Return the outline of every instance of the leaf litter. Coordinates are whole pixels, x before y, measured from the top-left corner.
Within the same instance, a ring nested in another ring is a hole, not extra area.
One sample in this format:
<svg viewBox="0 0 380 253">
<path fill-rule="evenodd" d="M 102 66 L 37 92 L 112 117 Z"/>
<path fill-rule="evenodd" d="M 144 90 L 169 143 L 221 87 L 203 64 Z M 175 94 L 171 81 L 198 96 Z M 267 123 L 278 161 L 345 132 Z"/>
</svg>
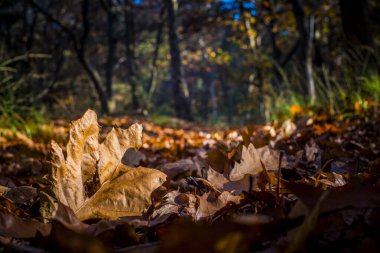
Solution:
<svg viewBox="0 0 380 253">
<path fill-rule="evenodd" d="M 33 150 L 29 158 L 17 159 L 21 154 L 14 152 L 10 143 L 0 149 L 1 171 L 6 171 L 0 179 L 0 246 L 4 252 L 233 252 L 275 251 L 280 252 L 306 252 L 325 249 L 341 252 L 379 252 L 377 229 L 380 223 L 380 177 L 379 168 L 380 118 L 375 114 L 372 122 L 365 116 L 332 122 L 325 119 L 298 118 L 295 122 L 289 120 L 280 125 L 257 126 L 223 131 L 188 130 L 165 128 L 146 122 L 139 124 L 123 119 L 103 119 L 100 126 L 95 112 L 88 110 L 81 118 L 71 123 L 67 132 L 57 128 L 69 139 L 65 146 L 62 137 L 50 144 L 34 144 L 33 140 L 17 137 L 17 146 L 25 150 Z M 51 149 L 49 162 L 43 159 Z M 35 175 L 29 179 L 26 170 Z M 109 127 L 116 124 L 128 128 Z"/>
</svg>

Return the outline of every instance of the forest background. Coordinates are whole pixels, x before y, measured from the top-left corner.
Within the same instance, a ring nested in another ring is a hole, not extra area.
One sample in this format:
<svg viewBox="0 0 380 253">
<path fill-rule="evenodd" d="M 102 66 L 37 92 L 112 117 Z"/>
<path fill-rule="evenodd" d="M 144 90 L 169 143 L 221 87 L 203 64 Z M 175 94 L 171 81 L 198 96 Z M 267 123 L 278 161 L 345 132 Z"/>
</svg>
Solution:
<svg viewBox="0 0 380 253">
<path fill-rule="evenodd" d="M 293 113 L 322 110 L 329 114 L 343 114 L 351 110 L 360 110 L 378 102 L 380 98 L 379 54 L 380 36 L 380 2 L 372 0 L 289 1 L 267 0 L 246 1 L 242 0 L 197 1 L 181 0 L 154 1 L 150 0 L 101 0 L 97 1 L 81 0 L 56 1 L 42 0 L 1 0 L 0 5 L 0 109 L 2 127 L 21 128 L 29 132 L 28 122 L 37 122 L 49 118 L 73 118 L 79 116 L 88 108 L 93 108 L 104 115 L 115 115 L 126 114 L 147 117 L 152 121 L 161 123 L 172 117 L 219 126 L 231 126 L 285 119 Z"/>
</svg>

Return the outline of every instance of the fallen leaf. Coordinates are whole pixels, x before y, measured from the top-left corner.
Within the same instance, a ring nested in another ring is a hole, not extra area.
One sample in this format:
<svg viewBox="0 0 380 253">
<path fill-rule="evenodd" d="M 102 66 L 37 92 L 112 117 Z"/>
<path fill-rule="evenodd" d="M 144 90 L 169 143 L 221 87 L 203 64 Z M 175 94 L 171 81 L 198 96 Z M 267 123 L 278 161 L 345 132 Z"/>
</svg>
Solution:
<svg viewBox="0 0 380 253">
<path fill-rule="evenodd" d="M 233 219 L 233 221 L 240 224 L 251 225 L 265 224 L 269 223 L 273 221 L 273 217 L 264 215 L 256 214 L 250 214 L 246 215 L 240 215 Z"/>
<path fill-rule="evenodd" d="M 263 171 L 263 167 L 261 163 L 263 163 L 267 171 L 274 171 L 278 170 L 279 160 L 280 157 L 279 152 L 272 149 L 267 146 L 262 147 L 257 150 L 252 143 L 247 147 L 243 146 L 241 162 L 239 163 L 235 163 L 234 167 L 229 174 L 229 180 L 234 181 L 242 180 L 246 175 L 250 175 L 255 177 L 259 175 Z M 284 156 L 281 163 L 282 167 L 286 165 L 286 159 Z"/>
<path fill-rule="evenodd" d="M 256 176 L 263 170 L 260 161 L 260 157 L 256 149 L 253 144 L 251 144 L 247 147 L 243 145 L 241 162 L 239 163 L 235 163 L 234 167 L 231 171 L 229 175 L 229 179 L 232 181 L 237 181 L 242 179 L 248 174 L 254 176 Z"/>
<path fill-rule="evenodd" d="M 293 104 L 289 109 L 290 112 L 293 116 L 301 114 L 305 111 L 303 109 L 300 105 L 296 104 Z"/>
<path fill-rule="evenodd" d="M 64 226 L 69 229 L 80 233 L 84 232 L 89 226 L 89 225 L 84 223 L 79 220 L 71 208 L 60 203 L 58 203 L 58 207 L 53 218 L 53 220 L 57 221 Z"/>
<path fill-rule="evenodd" d="M 14 202 L 9 199 L 4 197 L 5 196 L 0 196 L 0 212 L 7 214 L 11 214 L 17 216 L 21 218 L 28 218 L 31 216 L 27 213 L 22 209 L 17 206 Z"/>
<path fill-rule="evenodd" d="M 41 243 L 47 243 L 47 249 L 51 252 L 81 252 L 104 253 L 111 251 L 97 238 L 87 233 L 78 232 L 74 230 L 69 229 L 63 224 L 53 219 L 51 233 L 48 238 L 45 239 L 46 242 Z"/>
<path fill-rule="evenodd" d="M 280 132 L 283 137 L 288 138 L 297 130 L 297 126 L 290 120 L 285 120 L 281 126 Z"/>
<path fill-rule="evenodd" d="M 320 183 L 326 186 L 335 187 L 342 187 L 347 184 L 347 182 L 344 178 L 342 174 L 338 174 L 338 173 L 333 172 L 331 173 L 321 173 L 320 176 L 322 176 L 326 174 L 330 174 L 332 178 L 331 179 L 327 177 L 325 178 L 320 178 L 320 179 L 316 181 L 316 183 Z"/>
<path fill-rule="evenodd" d="M 153 226 L 160 224 L 164 222 L 173 215 L 182 216 L 190 216 L 195 219 L 196 213 L 197 212 L 196 207 L 198 205 L 198 201 L 197 197 L 192 194 L 186 193 L 182 193 L 178 191 L 173 191 L 168 193 L 163 197 L 161 202 L 158 205 L 151 216 L 151 220 L 150 225 Z"/>
<path fill-rule="evenodd" d="M 86 231 L 86 233 L 96 237 L 101 240 L 104 244 L 114 248 L 126 247 L 132 245 L 138 244 L 140 242 L 140 238 L 134 229 L 127 221 L 123 220 L 107 220 L 103 219 L 97 223 L 90 226 Z"/>
<path fill-rule="evenodd" d="M 207 154 L 207 158 L 206 159 L 208 163 L 211 167 L 217 171 L 222 173 L 228 169 L 230 161 L 229 162 L 227 151 L 228 153 L 228 147 L 225 143 L 221 142 L 218 142 L 215 149 L 210 150 Z"/>
<path fill-rule="evenodd" d="M 34 238 L 38 234 L 42 234 L 40 235 L 47 236 L 50 232 L 51 228 L 51 224 L 46 224 L 29 219 L 23 219 L 10 214 L 7 214 L 0 212 L 0 236 L 7 236 L 17 238 Z"/>
<path fill-rule="evenodd" d="M 122 163 L 128 166 L 133 167 L 138 167 L 146 158 L 145 154 L 139 151 L 137 151 L 133 148 L 129 148 L 125 153 L 122 159 Z"/>
<path fill-rule="evenodd" d="M 10 189 L 10 188 L 0 185 L 0 196 L 4 194 L 4 193 Z"/>
<path fill-rule="evenodd" d="M 177 161 L 173 163 L 168 163 L 163 165 L 158 168 L 167 175 L 169 179 L 177 178 L 180 175 L 185 174 L 189 174 L 188 176 L 192 174 L 192 172 L 197 170 L 197 166 L 195 164 L 192 159 L 188 158 L 189 159 L 184 159 Z"/>
<path fill-rule="evenodd" d="M 151 204 L 151 193 L 166 181 L 166 175 L 163 173 L 157 170 L 140 167 L 139 168 L 131 169 L 125 168 L 126 172 L 118 177 L 106 183 L 89 199 L 88 199 L 80 209 L 76 211 L 76 214 L 80 220 L 84 220 L 92 218 L 108 218 L 115 219 L 124 216 L 141 216 Z"/>
<path fill-rule="evenodd" d="M 285 251 L 287 253 L 298 252 L 299 249 L 303 244 L 308 236 L 313 230 L 318 220 L 318 216 L 320 212 L 321 206 L 321 205 L 328 195 L 330 191 L 325 191 L 320 197 L 310 213 L 309 214 L 305 219 L 301 225 L 301 226 L 292 231 L 289 232 L 289 243 Z"/>
<path fill-rule="evenodd" d="M 117 252 L 120 253 L 156 253 L 158 250 L 159 244 L 158 242 L 155 242 L 151 243 L 146 243 L 128 247 L 119 249 Z"/>
<path fill-rule="evenodd" d="M 139 124 L 134 124 L 125 130 L 118 128 L 113 128 L 107 135 L 103 143 L 99 145 L 99 150 L 100 158 L 99 156 L 98 166 L 100 182 L 102 184 L 116 176 L 118 173 L 117 169 L 120 164 L 123 157 L 128 148 L 132 148 L 139 149 L 142 145 L 142 126 Z"/>
<path fill-rule="evenodd" d="M 15 204 L 23 204 L 33 199 L 38 196 L 38 194 L 37 189 L 29 186 L 19 186 L 21 187 L 10 188 L 5 192 L 4 192 L 3 196 L 8 199 L 12 200 Z"/>
<path fill-rule="evenodd" d="M 320 156 L 321 151 L 317 144 L 313 139 L 311 142 L 306 144 L 305 147 L 305 154 L 307 162 L 311 163 L 317 160 L 318 156 Z"/>
<path fill-rule="evenodd" d="M 334 188 L 330 189 L 330 193 L 322 203 L 320 209 L 320 213 L 329 212 L 334 210 L 338 210 L 350 207 L 353 208 L 371 208 L 369 207 L 378 208 L 380 205 L 380 191 L 372 187 L 363 186 L 358 183 L 351 183 L 342 189 L 338 190 Z M 325 191 L 323 190 L 304 183 L 294 183 L 283 181 L 284 186 L 297 196 L 304 203 L 308 210 L 312 210 L 318 201 Z"/>
<path fill-rule="evenodd" d="M 238 195 L 244 191 L 250 191 L 249 187 L 251 186 L 252 188 L 251 182 L 253 185 L 253 179 L 249 175 L 245 175 L 241 180 L 236 181 L 232 181 L 230 180 L 222 174 L 214 170 L 210 167 L 207 171 L 207 180 L 217 189 L 222 192 L 227 191 L 235 195 Z"/>
<path fill-rule="evenodd" d="M 97 157 L 97 145 L 94 139 L 98 137 L 99 129 L 95 112 L 88 109 L 81 119 L 73 122 L 70 127 L 69 137 L 69 141 L 67 145 L 67 153 L 66 160 L 62 150 L 56 142 L 52 141 L 52 169 L 50 172 L 51 188 L 58 200 L 65 205 L 69 206 L 74 210 L 78 210 L 83 203 L 85 199 L 81 165 L 83 153 L 87 142 L 87 150 L 93 154 L 95 160 Z"/>
<path fill-rule="evenodd" d="M 210 192 L 206 193 L 199 197 L 199 207 L 197 211 L 196 216 L 197 220 L 198 220 L 209 217 L 213 215 L 219 210 L 226 206 L 227 204 L 231 203 L 238 204 L 242 198 L 243 197 L 237 196 L 235 196 L 230 193 L 226 191 L 224 191 L 217 197 L 216 197 L 214 192 Z"/>
<path fill-rule="evenodd" d="M 262 251 L 263 248 L 261 243 L 279 239 L 280 235 L 299 224 L 301 220 L 280 220 L 262 224 L 256 224 L 250 225 L 228 221 L 224 221 L 213 224 L 199 223 L 180 222 L 170 227 L 162 239 L 160 243 L 158 252 L 172 253 L 177 252 L 185 253 L 204 252 L 212 253 L 229 252 L 243 252 Z"/>
<path fill-rule="evenodd" d="M 143 168 L 132 169 L 122 164 L 121 160 L 128 148 L 139 148 L 142 144 L 142 126 L 136 123 L 127 129 L 113 128 L 107 135 L 103 143 L 98 144 L 99 129 L 95 112 L 88 110 L 81 119 L 73 122 L 70 127 L 69 141 L 67 145 L 67 154 L 65 158 L 62 150 L 57 143 L 52 142 L 52 168 L 50 176 L 51 186 L 41 191 L 41 206 L 40 211 L 44 218 L 53 218 L 59 206 L 56 200 L 64 205 L 69 206 L 81 220 L 93 218 L 118 218 L 122 216 L 141 215 L 151 203 L 150 194 L 166 180 L 166 175 L 158 170 Z M 102 186 L 91 196 L 87 196 L 84 190 L 84 177 L 89 178 L 98 175 Z"/>
</svg>

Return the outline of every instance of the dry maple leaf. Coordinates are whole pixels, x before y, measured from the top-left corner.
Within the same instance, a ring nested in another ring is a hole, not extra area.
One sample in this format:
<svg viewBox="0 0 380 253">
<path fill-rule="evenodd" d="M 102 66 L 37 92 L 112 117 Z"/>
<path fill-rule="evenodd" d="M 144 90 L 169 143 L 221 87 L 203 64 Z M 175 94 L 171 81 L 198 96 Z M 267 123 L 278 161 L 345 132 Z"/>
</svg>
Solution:
<svg viewBox="0 0 380 253">
<path fill-rule="evenodd" d="M 250 180 L 248 175 L 244 176 L 241 180 L 236 181 L 232 181 L 230 180 L 222 174 L 214 170 L 210 167 L 207 171 L 207 179 L 210 183 L 212 185 L 217 189 L 222 192 L 227 191 L 235 195 L 239 195 L 240 194 L 244 191 L 249 191 L 250 184 Z"/>
<path fill-rule="evenodd" d="M 263 166 L 264 164 L 266 171 L 274 171 L 278 170 L 279 160 L 280 156 L 279 151 L 271 149 L 267 146 L 262 147 L 257 150 L 252 143 L 247 147 L 243 146 L 241 162 L 239 163 L 235 163 L 234 167 L 229 174 L 229 180 L 234 181 L 242 180 L 245 176 L 249 175 L 254 176 L 258 176 L 263 170 Z M 284 156 L 281 163 L 282 167 L 286 165 L 286 159 Z"/>
<path fill-rule="evenodd" d="M 121 160 L 124 154 L 129 148 L 133 148 L 137 149 L 142 146 L 142 125 L 134 124 L 126 130 L 118 128 L 113 128 L 107 135 L 103 143 L 99 147 L 99 151 L 100 155 L 98 163 L 99 175 L 101 184 L 109 180 L 113 177 L 117 175 L 117 167 L 121 164 Z"/>
<path fill-rule="evenodd" d="M 256 149 L 252 143 L 247 148 L 243 146 L 241 162 L 235 164 L 228 177 L 216 171 L 210 167 L 207 171 L 207 180 L 217 189 L 221 191 L 227 191 L 235 195 L 238 195 L 244 191 L 257 190 L 262 182 L 264 183 L 261 177 L 263 170 L 263 165 L 265 166 L 266 172 L 272 173 L 278 169 L 279 160 L 280 156 L 278 151 L 271 149 L 267 146 Z M 286 158 L 283 157 L 282 165 L 286 165 Z"/>
<path fill-rule="evenodd" d="M 241 196 L 235 196 L 230 193 L 226 191 L 225 191 L 217 197 L 216 198 L 215 193 L 211 192 L 206 193 L 202 196 L 199 197 L 199 207 L 197 211 L 196 216 L 197 220 L 201 220 L 200 219 L 209 217 L 213 215 L 218 211 L 224 207 L 229 203 L 233 203 L 238 204 L 242 198 Z"/>
<path fill-rule="evenodd" d="M 142 125 L 134 124 L 126 130 L 114 128 L 107 135 L 103 143 L 98 143 L 99 130 L 96 113 L 89 109 L 81 119 L 73 122 L 70 126 L 69 141 L 66 148 L 66 157 L 57 143 L 52 142 L 52 169 L 50 173 L 51 184 L 49 188 L 41 193 L 41 214 L 46 218 L 52 218 L 57 208 L 55 199 L 71 208 L 80 219 L 99 218 L 103 217 L 112 218 L 133 215 L 140 215 L 150 206 L 150 194 L 166 180 L 166 175 L 158 170 L 143 168 L 132 169 L 121 164 L 121 159 L 128 148 L 139 148 L 142 144 Z M 87 179 L 95 175 L 97 170 L 102 187 L 90 198 L 85 194 L 83 182 Z"/>
<path fill-rule="evenodd" d="M 184 216 L 191 216 L 194 220 L 197 212 L 198 201 L 198 197 L 190 193 L 182 193 L 178 191 L 171 191 L 164 196 L 152 214 L 151 217 L 150 225 L 153 226 L 164 222 L 173 215 Z"/>
<path fill-rule="evenodd" d="M 231 171 L 229 175 L 230 180 L 233 181 L 237 181 L 242 179 L 248 174 L 253 176 L 257 176 L 263 169 L 261 164 L 260 161 L 260 157 L 257 151 L 257 150 L 252 143 L 248 146 L 248 148 L 244 146 L 243 145 L 241 162 L 239 163 L 235 163 L 234 167 Z"/>
<path fill-rule="evenodd" d="M 83 182 L 82 177 L 82 167 L 81 169 L 83 155 L 86 145 L 89 156 L 94 160 L 98 159 L 98 138 L 99 130 L 96 113 L 88 109 L 81 119 L 75 121 L 70 124 L 69 139 L 66 149 L 67 154 L 65 158 L 62 150 L 56 142 L 52 141 L 52 169 L 50 173 L 51 189 L 59 201 L 75 210 L 77 210 L 83 204 L 85 199 Z"/>
<path fill-rule="evenodd" d="M 151 200 L 150 196 L 153 191 L 163 184 L 167 177 L 160 171 L 153 169 L 139 167 L 139 168 L 128 169 L 125 173 L 108 182 L 104 183 L 100 189 L 89 199 L 85 203 L 80 209 L 76 211 L 76 214 L 80 220 L 84 220 L 92 218 L 109 218 L 113 219 L 125 216 L 140 216 L 151 204 Z"/>
</svg>

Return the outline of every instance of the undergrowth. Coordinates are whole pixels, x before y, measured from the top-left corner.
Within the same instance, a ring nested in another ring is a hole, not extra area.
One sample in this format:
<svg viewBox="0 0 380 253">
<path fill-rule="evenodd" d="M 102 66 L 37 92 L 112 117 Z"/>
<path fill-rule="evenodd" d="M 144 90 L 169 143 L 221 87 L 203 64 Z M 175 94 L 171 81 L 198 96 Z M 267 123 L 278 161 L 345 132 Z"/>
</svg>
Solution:
<svg viewBox="0 0 380 253">
<path fill-rule="evenodd" d="M 351 116 L 380 105 L 380 76 L 377 69 L 374 69 L 369 66 L 380 66 L 380 62 L 374 50 L 363 47 L 346 53 L 343 57 L 342 66 L 340 66 L 338 73 L 331 73 L 324 65 L 319 69 L 315 69 L 313 78 L 316 86 L 317 98 L 315 102 L 310 101 L 309 96 L 300 92 L 299 87 L 295 83 L 300 84 L 301 82 L 296 76 L 288 77 L 284 76 L 284 82 L 285 88 L 277 94 L 273 93 L 267 106 L 269 117 L 266 118 L 270 121 L 277 120 L 282 120 L 293 117 L 297 114 L 309 115 L 323 113 L 331 116 L 342 115 Z M 285 73 L 282 69 L 280 72 Z M 290 83 L 291 79 L 294 83 Z M 293 113 L 295 109 L 297 113 Z"/>
<path fill-rule="evenodd" d="M 37 58 L 44 57 L 44 55 L 32 54 L 25 55 L 19 56 L 9 59 L 4 59 L 0 58 L 0 128 L 5 128 L 10 129 L 14 132 L 21 132 L 31 136 L 35 134 L 38 130 L 39 125 L 45 122 L 43 115 L 38 111 L 38 102 L 34 101 L 33 97 L 26 94 L 25 87 L 25 83 L 29 76 L 28 74 L 23 75 L 19 74 L 14 66 L 23 61 L 33 58 Z"/>
</svg>

